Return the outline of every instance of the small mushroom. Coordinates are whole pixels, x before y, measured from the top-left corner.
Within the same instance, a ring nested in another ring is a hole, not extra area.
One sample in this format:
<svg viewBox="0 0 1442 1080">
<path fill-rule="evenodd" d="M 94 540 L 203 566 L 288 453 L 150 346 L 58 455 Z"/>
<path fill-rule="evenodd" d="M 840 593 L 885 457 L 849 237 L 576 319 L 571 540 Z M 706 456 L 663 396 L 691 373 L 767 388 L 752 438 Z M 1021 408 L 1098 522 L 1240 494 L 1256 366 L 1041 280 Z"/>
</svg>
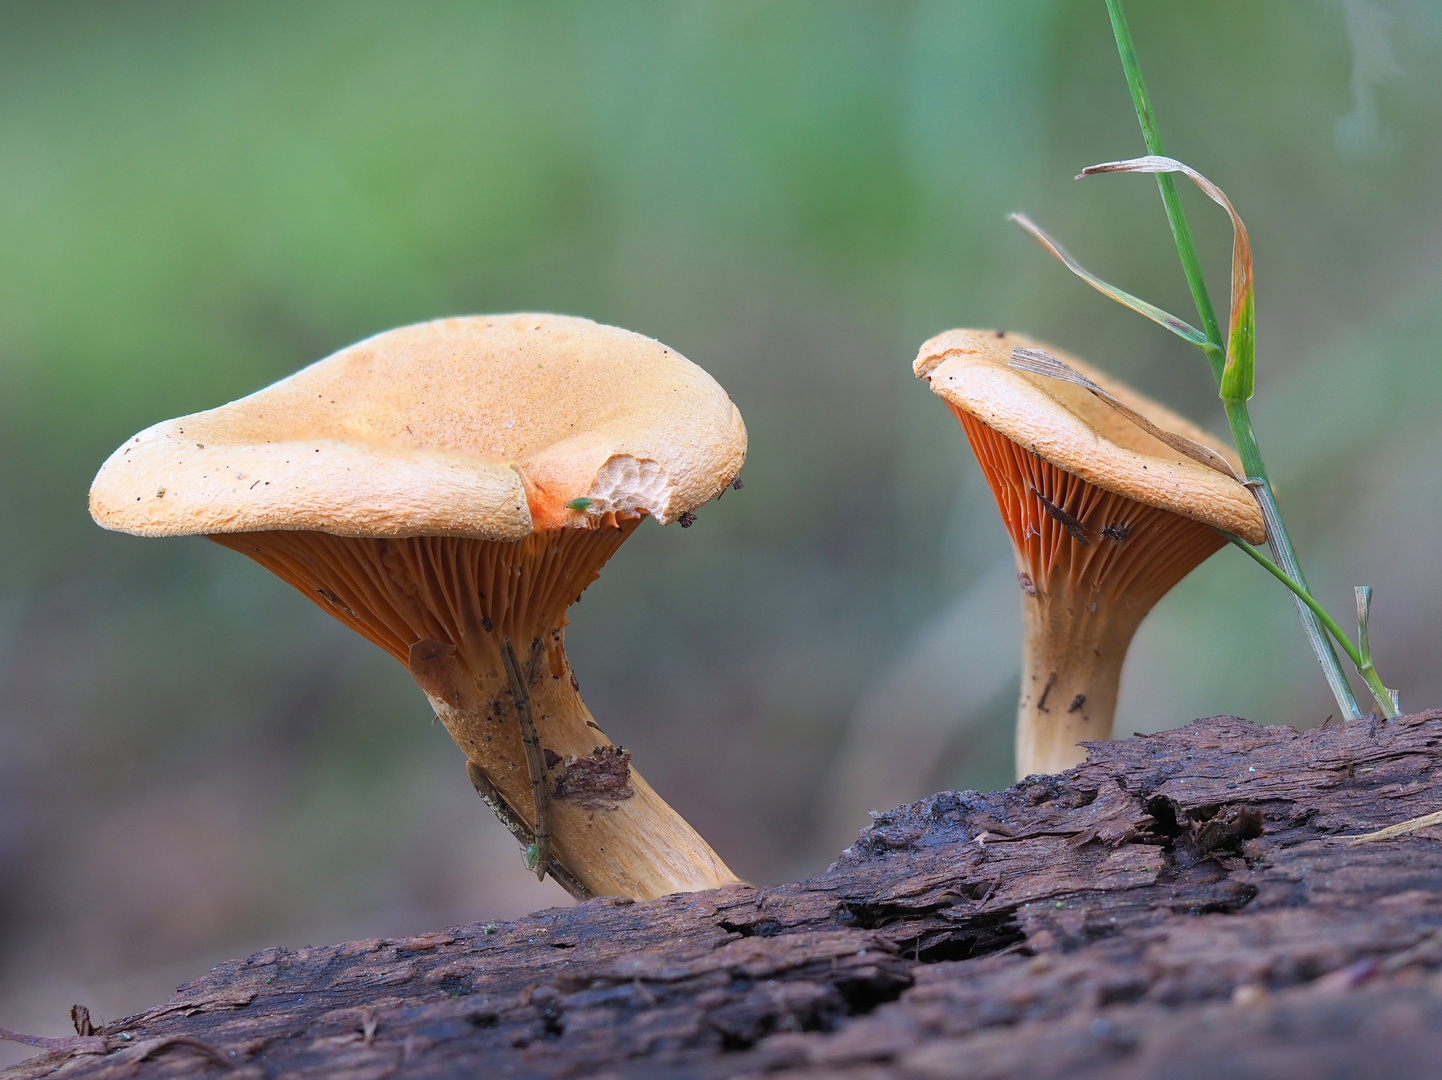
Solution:
<svg viewBox="0 0 1442 1080">
<path fill-rule="evenodd" d="M 745 458 L 746 434 L 740 415 L 722 388 L 702 369 L 654 340 L 577 317 L 517 314 L 440 320 L 380 333 L 229 405 L 155 425 L 124 444 L 104 463 L 90 491 L 91 513 L 106 528 L 147 536 L 205 535 L 254 559 L 405 665 L 464 754 L 475 787 L 528 848 L 528 863 L 580 895 L 624 895 L 639 899 L 715 887 L 737 879 L 700 836 L 629 767 L 630 755 L 611 745 L 584 705 L 564 650 L 565 613 L 645 515 L 667 524 L 714 497 L 735 478 Z M 606 798 L 566 798 L 565 771 L 583 761 L 602 761 L 611 774 Z"/>
<path fill-rule="evenodd" d="M 1017 334 L 953 329 L 923 344 L 913 367 L 960 421 L 991 488 L 1014 546 L 1024 618 L 1023 665 L 1016 748 L 1018 776 L 1062 771 L 1086 758 L 1078 742 L 1110 738 L 1121 668 L 1132 636 L 1149 610 L 1176 583 L 1225 543 L 1219 529 L 1259 544 L 1265 537 L 1261 513 L 1243 484 L 1174 450 L 1082 387 L 1009 367 L 1014 347 L 1035 348 L 1036 343 Z M 1236 466 L 1234 452 L 1184 418 L 1066 355 L 1050 351 L 1158 427 L 1214 450 Z"/>
</svg>

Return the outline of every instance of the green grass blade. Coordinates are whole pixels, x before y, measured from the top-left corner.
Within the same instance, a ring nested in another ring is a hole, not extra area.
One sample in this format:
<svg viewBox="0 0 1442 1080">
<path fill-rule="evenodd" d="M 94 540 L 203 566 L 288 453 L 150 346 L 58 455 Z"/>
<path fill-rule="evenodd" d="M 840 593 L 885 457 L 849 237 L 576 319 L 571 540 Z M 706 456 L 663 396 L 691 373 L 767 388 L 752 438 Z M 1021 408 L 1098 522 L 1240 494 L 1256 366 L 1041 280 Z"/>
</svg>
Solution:
<svg viewBox="0 0 1442 1080">
<path fill-rule="evenodd" d="M 1268 521 L 1268 545 L 1290 579 L 1305 589 L 1306 581 L 1294 548 L 1277 509 L 1246 405 L 1252 392 L 1254 372 L 1254 302 L 1249 265 L 1244 288 L 1238 293 L 1236 267 L 1237 246 L 1234 242 L 1233 291 L 1233 324 L 1228 343 L 1230 356 L 1236 357 L 1229 376 L 1220 327 L 1213 309 L 1194 241 L 1171 173 L 1157 172 L 1157 180 L 1180 260 L 1206 334 L 1207 346 L 1202 346 L 1220 390 L 1229 423 L 1252 490 Z M 1165 155 L 1121 0 L 1106 0 L 1119 54 L 1148 151 L 1159 159 Z M 1354 719 L 1361 714 L 1323 624 L 1316 613 L 1297 595 L 1294 599 L 1303 629 L 1343 714 Z M 1372 670 L 1367 682 L 1375 698 L 1381 681 Z M 1378 697 L 1384 716 L 1389 712 Z"/>
<path fill-rule="evenodd" d="M 1301 584 L 1285 571 L 1237 536 L 1218 530 L 1230 542 L 1244 552 L 1292 591 L 1296 600 L 1311 611 L 1328 633 L 1343 649 L 1368 685 L 1381 716 L 1390 719 L 1399 714 L 1396 694 L 1384 686 L 1369 658 L 1348 639 L 1340 627 Z M 1360 588 L 1358 594 L 1359 621 L 1366 623 Z M 1366 602 L 1370 605 L 1370 589 Z M 1361 714 L 1358 710 L 1353 713 L 1354 717 Z"/>
<path fill-rule="evenodd" d="M 1318 617 L 1325 629 L 1342 647 L 1356 666 L 1360 668 L 1364 664 L 1359 650 L 1346 636 L 1340 627 L 1303 586 L 1268 558 L 1239 537 L 1223 532 L 1228 541 L 1240 549 L 1275 577 Z"/>
<path fill-rule="evenodd" d="M 1225 400 L 1247 401 L 1254 395 L 1254 380 L 1255 310 L 1253 291 L 1248 278 L 1245 290 L 1236 308 L 1232 313 L 1229 339 L 1222 379 L 1219 386 L 1219 395 Z"/>
</svg>

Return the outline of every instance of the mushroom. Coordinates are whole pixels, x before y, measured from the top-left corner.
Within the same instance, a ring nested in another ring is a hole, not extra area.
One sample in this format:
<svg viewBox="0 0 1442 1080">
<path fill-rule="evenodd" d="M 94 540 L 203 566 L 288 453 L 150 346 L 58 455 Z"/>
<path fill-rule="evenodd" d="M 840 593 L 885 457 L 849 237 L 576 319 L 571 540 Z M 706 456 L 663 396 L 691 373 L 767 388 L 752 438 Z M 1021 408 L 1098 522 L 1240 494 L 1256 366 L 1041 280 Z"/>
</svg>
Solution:
<svg viewBox="0 0 1442 1080">
<path fill-rule="evenodd" d="M 644 516 L 689 525 L 692 510 L 732 484 L 745 458 L 746 432 L 739 413 L 721 387 L 703 370 L 653 339 L 583 319 L 542 313 L 439 320 L 380 333 L 229 405 L 154 425 L 122 445 L 102 466 L 90 491 L 90 512 L 104 527 L 143 536 L 204 535 L 255 560 L 405 665 L 464 754 L 476 789 L 526 847 L 528 865 L 579 895 L 623 895 L 638 899 L 710 888 L 738 880 L 710 847 L 630 766 L 630 752 L 611 744 L 583 704 L 563 646 L 567 611 Z"/>
<path fill-rule="evenodd" d="M 1086 759 L 1080 741 L 1110 738 L 1122 663 L 1136 629 L 1153 605 L 1189 572 L 1226 543 L 1222 531 L 1259 544 L 1265 537 L 1261 512 L 1243 483 L 1172 448 L 1192 442 L 1197 458 L 1221 456 L 1238 468 L 1234 453 L 1211 436 L 1177 414 L 1062 353 L 1056 356 L 1142 418 L 1135 422 L 1085 387 L 1011 367 L 1012 350 L 1037 348 L 1031 339 L 999 331 L 951 330 L 923 344 L 913 367 L 960 421 L 991 488 L 1014 547 L 1024 616 L 1024 645 L 1016 747 L 1018 776 L 1061 771 Z M 1172 446 L 1138 426 L 1150 420 Z"/>
</svg>

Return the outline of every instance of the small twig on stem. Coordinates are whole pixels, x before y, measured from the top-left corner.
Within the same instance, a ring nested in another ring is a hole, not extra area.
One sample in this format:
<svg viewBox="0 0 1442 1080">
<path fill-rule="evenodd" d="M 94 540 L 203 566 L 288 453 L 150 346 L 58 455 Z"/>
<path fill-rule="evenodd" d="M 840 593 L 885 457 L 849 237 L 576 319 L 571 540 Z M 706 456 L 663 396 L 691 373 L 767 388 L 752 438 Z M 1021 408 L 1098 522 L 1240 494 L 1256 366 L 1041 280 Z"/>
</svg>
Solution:
<svg viewBox="0 0 1442 1080">
<path fill-rule="evenodd" d="M 527 866 L 536 871 L 539 881 L 546 875 L 550 849 L 549 808 L 545 763 L 533 719 L 529 691 L 510 639 L 505 637 L 502 644 L 502 658 L 509 679 L 513 702 L 517 715 L 530 778 L 534 812 L 533 843 L 526 849 Z"/>
<path fill-rule="evenodd" d="M 467 774 L 480 798 L 525 851 L 535 844 L 533 831 L 514 811 L 494 786 L 481 768 L 473 762 L 467 761 Z M 547 873 L 573 897 L 579 901 L 591 899 L 593 895 L 559 860 L 551 856 L 546 867 Z"/>
</svg>

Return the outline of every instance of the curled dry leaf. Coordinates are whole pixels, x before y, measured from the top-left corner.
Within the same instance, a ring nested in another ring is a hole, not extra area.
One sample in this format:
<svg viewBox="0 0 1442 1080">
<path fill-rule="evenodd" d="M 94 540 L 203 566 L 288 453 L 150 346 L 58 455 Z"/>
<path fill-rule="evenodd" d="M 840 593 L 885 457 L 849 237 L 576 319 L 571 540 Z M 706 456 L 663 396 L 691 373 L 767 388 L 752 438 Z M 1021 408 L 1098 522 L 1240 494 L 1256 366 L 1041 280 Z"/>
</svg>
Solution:
<svg viewBox="0 0 1442 1080">
<path fill-rule="evenodd" d="M 1226 366 L 1221 393 L 1224 398 L 1250 399 L 1253 388 L 1253 358 L 1255 327 L 1253 262 L 1248 233 L 1242 220 L 1223 191 L 1198 171 L 1173 158 L 1152 155 L 1131 159 L 1102 163 L 1085 168 L 1076 178 L 1080 179 L 1095 175 L 1122 172 L 1151 173 L 1182 173 L 1192 180 L 1204 193 L 1228 213 L 1234 229 L 1231 275 L 1231 306 Z"/>
</svg>

